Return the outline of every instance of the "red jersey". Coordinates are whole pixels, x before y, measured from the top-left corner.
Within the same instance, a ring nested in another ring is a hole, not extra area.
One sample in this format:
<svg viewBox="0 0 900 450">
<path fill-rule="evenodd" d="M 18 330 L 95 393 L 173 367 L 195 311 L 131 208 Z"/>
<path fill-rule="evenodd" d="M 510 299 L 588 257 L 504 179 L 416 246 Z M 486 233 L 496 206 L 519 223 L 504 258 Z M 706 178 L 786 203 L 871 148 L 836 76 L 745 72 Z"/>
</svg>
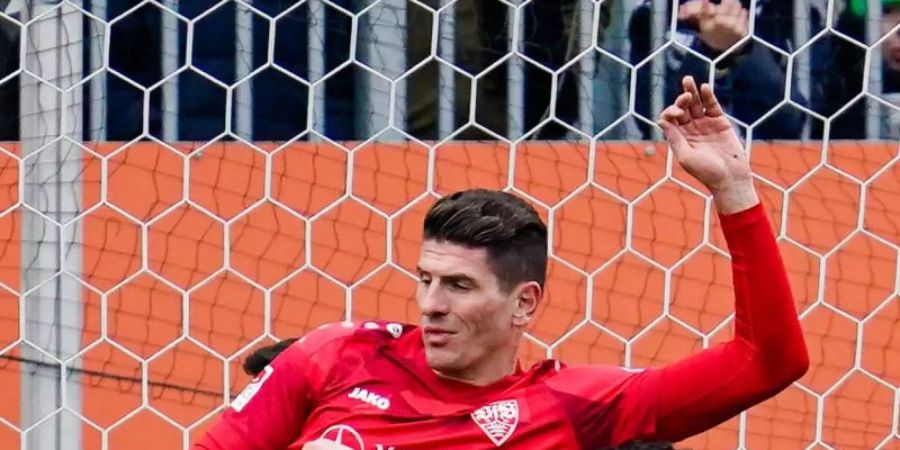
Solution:
<svg viewBox="0 0 900 450">
<path fill-rule="evenodd" d="M 808 358 L 786 276 L 770 226 L 761 206 L 721 219 L 731 253 L 736 297 L 735 339 L 667 366 L 640 371 L 604 366 L 568 366 L 549 359 L 525 371 L 518 367 L 515 373 L 488 386 L 478 387 L 439 377 L 427 365 L 420 329 L 414 326 L 372 321 L 329 325 L 312 332 L 279 355 L 233 402 L 216 425 L 196 444 L 195 449 L 300 449 L 306 441 L 328 438 L 356 450 L 508 449 L 596 449 L 635 439 L 676 441 L 706 430 L 782 390 L 806 371 Z"/>
</svg>

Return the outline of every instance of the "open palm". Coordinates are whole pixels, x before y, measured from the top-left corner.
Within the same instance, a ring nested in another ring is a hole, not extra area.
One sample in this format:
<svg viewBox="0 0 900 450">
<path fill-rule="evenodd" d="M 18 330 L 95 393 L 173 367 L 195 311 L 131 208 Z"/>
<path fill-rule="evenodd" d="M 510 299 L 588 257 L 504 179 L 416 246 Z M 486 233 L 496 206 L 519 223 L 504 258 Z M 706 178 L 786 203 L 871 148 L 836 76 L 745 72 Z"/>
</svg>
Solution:
<svg viewBox="0 0 900 450">
<path fill-rule="evenodd" d="M 734 196 L 735 191 L 744 193 L 742 203 L 753 202 L 754 196 L 750 164 L 743 147 L 709 85 L 705 83 L 698 89 L 693 77 L 685 77 L 682 84 L 684 92 L 677 97 L 674 103 L 662 112 L 659 123 L 678 162 L 685 170 L 708 188 L 713 194 L 721 199 Z M 748 205 L 736 205 L 725 205 L 727 209 L 740 209 Z"/>
</svg>

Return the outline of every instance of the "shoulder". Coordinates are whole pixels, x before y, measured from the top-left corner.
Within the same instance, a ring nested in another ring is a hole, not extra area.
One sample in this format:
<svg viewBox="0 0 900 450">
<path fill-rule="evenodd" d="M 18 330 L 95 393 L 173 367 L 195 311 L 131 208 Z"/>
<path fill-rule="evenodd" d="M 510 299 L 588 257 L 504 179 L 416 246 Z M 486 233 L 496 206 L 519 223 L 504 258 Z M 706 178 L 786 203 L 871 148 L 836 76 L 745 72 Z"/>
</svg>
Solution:
<svg viewBox="0 0 900 450">
<path fill-rule="evenodd" d="M 414 327 L 409 325 L 392 322 L 374 321 L 364 321 L 352 322 L 348 321 L 324 324 L 310 331 L 293 343 L 270 364 L 274 367 L 283 367 L 288 370 L 294 370 L 304 373 L 312 384 L 326 388 L 336 381 L 345 378 L 367 364 L 375 353 L 388 342 L 395 341 Z"/>
<path fill-rule="evenodd" d="M 324 347 L 367 346 L 371 345 L 375 346 L 397 339 L 413 330 L 415 326 L 403 323 L 371 320 L 363 321 L 348 321 L 325 324 L 309 332 L 298 340 L 292 347 L 306 353 L 311 353 L 319 350 Z"/>
<path fill-rule="evenodd" d="M 574 392 L 585 390 L 595 393 L 599 391 L 614 390 L 643 379 L 652 376 L 653 370 L 637 369 L 611 365 L 577 365 L 569 366 L 563 363 L 555 362 L 554 369 L 547 374 L 545 382 L 549 387 L 559 391 Z"/>
</svg>

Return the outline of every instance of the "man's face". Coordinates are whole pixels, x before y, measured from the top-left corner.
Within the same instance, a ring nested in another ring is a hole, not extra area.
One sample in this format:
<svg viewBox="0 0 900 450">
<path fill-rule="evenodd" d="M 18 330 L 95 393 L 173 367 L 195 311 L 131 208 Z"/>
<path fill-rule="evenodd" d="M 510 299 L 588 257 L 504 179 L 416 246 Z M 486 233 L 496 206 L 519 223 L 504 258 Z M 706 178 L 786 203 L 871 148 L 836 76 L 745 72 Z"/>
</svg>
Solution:
<svg viewBox="0 0 900 450">
<path fill-rule="evenodd" d="M 469 381 L 477 381 L 482 378 L 492 381 L 496 374 L 512 368 L 522 328 L 526 325 L 540 296 L 540 288 L 535 282 L 523 283 L 507 292 L 502 287 L 488 264 L 486 250 L 482 248 L 470 248 L 450 243 L 427 240 L 422 245 L 418 267 L 420 280 L 416 297 L 422 316 L 422 328 L 427 360 L 431 368 L 445 375 Z"/>
<path fill-rule="evenodd" d="M 890 70 L 900 72 L 900 30 L 890 33 L 900 22 L 900 9 L 894 9 L 894 10 L 882 16 L 882 34 L 892 33 L 885 40 L 882 46 L 882 53 L 885 64 Z"/>
</svg>

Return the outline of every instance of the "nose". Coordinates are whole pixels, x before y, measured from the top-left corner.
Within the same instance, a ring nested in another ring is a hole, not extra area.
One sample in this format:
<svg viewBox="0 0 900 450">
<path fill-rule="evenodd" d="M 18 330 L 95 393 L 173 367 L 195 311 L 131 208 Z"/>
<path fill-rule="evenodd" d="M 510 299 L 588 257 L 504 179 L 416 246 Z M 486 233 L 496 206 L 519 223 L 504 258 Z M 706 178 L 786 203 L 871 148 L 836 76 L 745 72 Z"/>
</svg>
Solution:
<svg viewBox="0 0 900 450">
<path fill-rule="evenodd" d="M 450 305 L 449 300 L 441 288 L 439 283 L 434 281 L 426 285 L 422 284 L 419 289 L 419 307 L 422 314 L 427 317 L 438 317 L 443 316 L 449 313 Z"/>
</svg>

